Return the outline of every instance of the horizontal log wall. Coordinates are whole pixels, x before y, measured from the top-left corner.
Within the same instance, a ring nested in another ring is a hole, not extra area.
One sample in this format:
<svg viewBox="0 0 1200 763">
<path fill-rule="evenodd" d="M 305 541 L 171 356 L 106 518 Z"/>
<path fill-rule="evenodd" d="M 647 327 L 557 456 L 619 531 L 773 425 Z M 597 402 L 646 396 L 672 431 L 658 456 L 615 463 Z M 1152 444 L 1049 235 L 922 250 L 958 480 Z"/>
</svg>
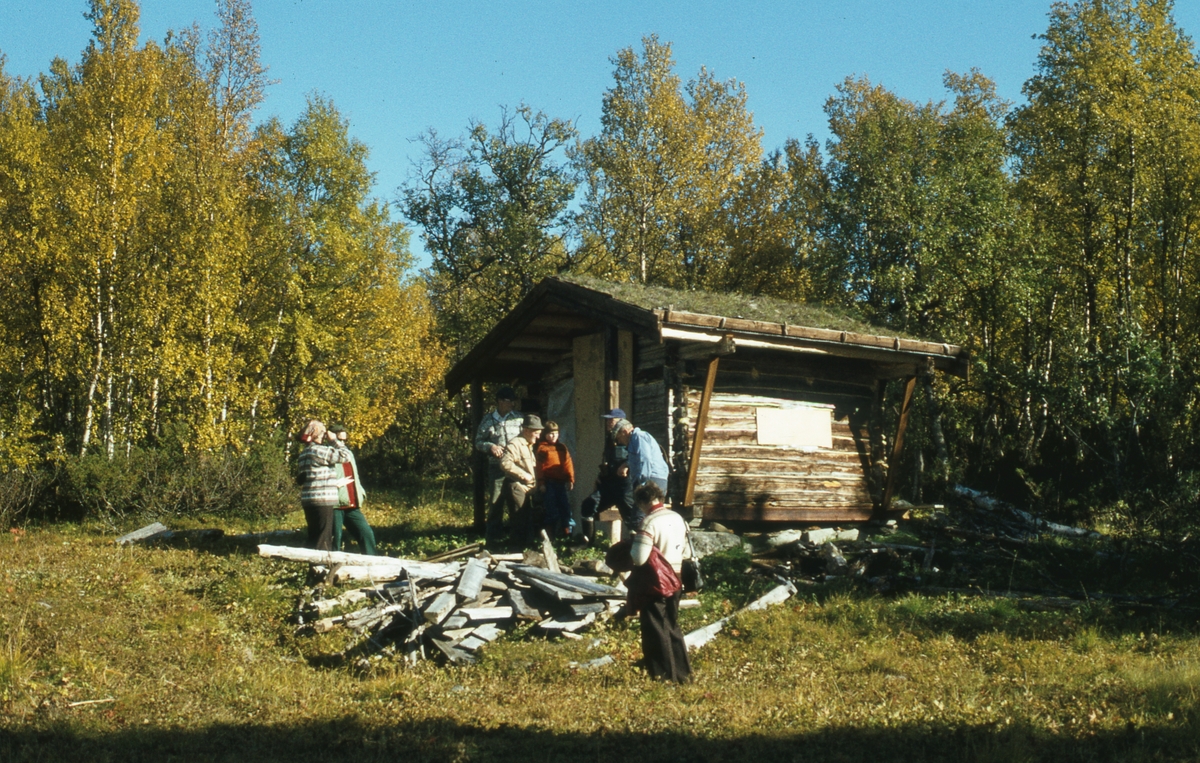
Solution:
<svg viewBox="0 0 1200 763">
<path fill-rule="evenodd" d="M 779 381 L 759 375 L 751 384 L 737 384 L 738 370 L 726 376 L 723 364 L 714 393 L 696 482 L 694 506 L 707 520 L 830 521 L 868 520 L 874 507 L 870 480 L 870 448 L 864 414 L 871 402 L 867 387 L 841 384 L 828 388 L 811 380 L 782 387 L 788 397 L 762 395 L 761 387 L 773 388 Z M 832 448 L 809 451 L 757 443 L 756 407 L 785 408 L 805 400 L 836 405 L 832 427 Z M 689 438 L 694 435 L 702 390 L 694 386 L 687 390 Z M 731 387 L 758 387 L 752 395 L 729 391 Z"/>
</svg>

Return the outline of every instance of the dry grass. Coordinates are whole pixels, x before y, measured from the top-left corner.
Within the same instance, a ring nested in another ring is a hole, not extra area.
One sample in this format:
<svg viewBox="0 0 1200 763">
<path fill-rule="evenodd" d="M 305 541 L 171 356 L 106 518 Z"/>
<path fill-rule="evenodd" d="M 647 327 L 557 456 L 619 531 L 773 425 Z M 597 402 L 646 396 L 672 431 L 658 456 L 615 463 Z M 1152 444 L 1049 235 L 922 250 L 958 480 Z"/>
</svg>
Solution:
<svg viewBox="0 0 1200 763">
<path fill-rule="evenodd" d="M 288 621 L 305 572 L 298 565 L 255 557 L 250 544 L 115 548 L 107 531 L 63 525 L 5 534 L 0 544 L 0 761 L 341 760 L 683 760 L 1132 761 L 1200 759 L 1200 648 L 1192 623 L 1123 616 L 1019 612 L 1006 602 L 950 597 L 876 598 L 845 589 L 811 592 L 771 611 L 745 616 L 695 657 L 695 683 L 678 688 L 649 681 L 634 665 L 639 653 L 637 626 L 614 626 L 576 642 L 511 637 L 489 647 L 481 664 L 471 668 L 402 667 L 382 661 L 362 672 L 336 659 L 346 635 L 296 638 Z M 395 552 L 437 551 L 465 538 L 466 508 L 434 488 L 418 496 L 395 496 L 368 512 L 385 546 Z M 742 575 L 738 559 L 715 565 L 702 613 L 687 612 L 691 626 L 738 605 L 770 583 Z M 594 671 L 571 670 L 567 664 L 608 653 L 617 663 Z M 298 511 L 280 524 L 302 524 Z"/>
</svg>

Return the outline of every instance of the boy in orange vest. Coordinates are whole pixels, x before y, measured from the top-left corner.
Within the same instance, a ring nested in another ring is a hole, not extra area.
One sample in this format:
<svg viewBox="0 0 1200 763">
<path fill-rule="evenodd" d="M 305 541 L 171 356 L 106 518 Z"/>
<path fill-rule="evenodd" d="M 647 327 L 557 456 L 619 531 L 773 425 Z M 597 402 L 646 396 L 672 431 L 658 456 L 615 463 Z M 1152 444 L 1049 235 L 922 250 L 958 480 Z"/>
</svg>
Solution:
<svg viewBox="0 0 1200 763">
<path fill-rule="evenodd" d="M 543 494 L 544 524 L 551 537 L 558 536 L 570 537 L 574 532 L 575 525 L 568 494 L 574 487 L 574 471 L 571 456 L 565 444 L 559 441 L 559 425 L 553 421 L 546 421 L 536 452 L 538 491 Z"/>
</svg>

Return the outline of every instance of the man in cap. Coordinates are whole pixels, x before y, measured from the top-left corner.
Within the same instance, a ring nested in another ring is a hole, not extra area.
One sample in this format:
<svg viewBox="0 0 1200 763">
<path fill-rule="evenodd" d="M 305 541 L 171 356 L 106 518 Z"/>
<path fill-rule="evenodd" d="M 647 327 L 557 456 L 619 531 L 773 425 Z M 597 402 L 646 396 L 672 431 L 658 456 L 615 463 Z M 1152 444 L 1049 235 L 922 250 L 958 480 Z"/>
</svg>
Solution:
<svg viewBox="0 0 1200 763">
<path fill-rule="evenodd" d="M 582 502 L 583 532 L 588 543 L 595 539 L 595 522 L 600 512 L 610 508 L 617 508 L 625 524 L 632 529 L 637 529 L 641 521 L 641 514 L 633 500 L 633 488 L 626 469 L 627 451 L 624 445 L 618 443 L 615 438 L 614 425 L 627 416 L 621 408 L 613 408 L 601 417 L 605 420 L 606 432 L 603 458 L 593 493 Z"/>
<path fill-rule="evenodd" d="M 537 485 L 537 464 L 534 446 L 543 428 L 540 416 L 529 414 L 523 417 L 520 434 L 508 442 L 500 461 L 504 476 L 504 494 L 509 506 L 514 536 L 523 543 L 532 538 L 532 494 Z"/>
<path fill-rule="evenodd" d="M 646 482 L 654 482 L 665 495 L 668 488 L 669 469 L 662 448 L 651 434 L 636 427 L 628 420 L 622 419 L 613 424 L 616 441 L 627 448 L 628 459 L 627 466 L 629 477 L 635 490 Z"/>
<path fill-rule="evenodd" d="M 497 539 L 503 530 L 505 499 L 504 493 L 505 475 L 500 463 L 508 443 L 520 436 L 523 415 L 516 409 L 517 396 L 512 386 L 503 386 L 496 392 L 496 407 L 483 417 L 475 436 L 474 446 L 477 451 L 484 453 L 487 459 L 487 484 L 489 492 L 489 504 L 486 533 L 488 539 Z"/>
</svg>

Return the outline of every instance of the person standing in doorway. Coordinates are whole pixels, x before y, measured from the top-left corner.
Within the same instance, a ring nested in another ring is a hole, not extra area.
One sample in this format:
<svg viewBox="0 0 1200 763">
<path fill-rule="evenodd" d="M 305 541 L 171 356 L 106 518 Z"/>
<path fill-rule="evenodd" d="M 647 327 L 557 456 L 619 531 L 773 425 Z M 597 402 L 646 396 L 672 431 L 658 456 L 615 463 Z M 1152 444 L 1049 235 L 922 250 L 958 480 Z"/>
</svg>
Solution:
<svg viewBox="0 0 1200 763">
<path fill-rule="evenodd" d="M 505 475 L 501 465 L 501 460 L 509 443 L 520 436 L 523 418 L 522 414 L 516 410 L 517 395 L 511 386 L 503 386 L 497 391 L 495 408 L 484 416 L 477 430 L 474 442 L 475 449 L 486 455 L 486 483 L 489 499 L 486 532 L 487 540 L 497 540 L 503 533 L 506 498 L 504 494 Z"/>
</svg>

